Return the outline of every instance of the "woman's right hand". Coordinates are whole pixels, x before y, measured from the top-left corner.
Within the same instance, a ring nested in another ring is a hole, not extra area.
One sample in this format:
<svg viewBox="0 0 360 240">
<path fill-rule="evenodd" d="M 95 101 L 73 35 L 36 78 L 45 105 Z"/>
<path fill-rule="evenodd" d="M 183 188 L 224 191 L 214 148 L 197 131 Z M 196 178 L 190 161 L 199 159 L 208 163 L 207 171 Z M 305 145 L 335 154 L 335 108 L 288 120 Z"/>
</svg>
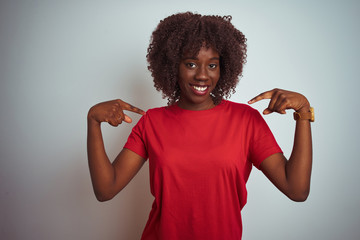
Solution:
<svg viewBox="0 0 360 240">
<path fill-rule="evenodd" d="M 119 99 L 115 100 L 104 102 L 97 104 L 90 108 L 88 115 L 88 121 L 94 121 L 100 124 L 102 122 L 107 122 L 111 125 L 115 127 L 122 123 L 124 121 L 128 123 L 132 122 L 131 118 L 122 111 L 126 110 L 143 115 L 146 113 L 144 111 L 125 102 Z"/>
</svg>

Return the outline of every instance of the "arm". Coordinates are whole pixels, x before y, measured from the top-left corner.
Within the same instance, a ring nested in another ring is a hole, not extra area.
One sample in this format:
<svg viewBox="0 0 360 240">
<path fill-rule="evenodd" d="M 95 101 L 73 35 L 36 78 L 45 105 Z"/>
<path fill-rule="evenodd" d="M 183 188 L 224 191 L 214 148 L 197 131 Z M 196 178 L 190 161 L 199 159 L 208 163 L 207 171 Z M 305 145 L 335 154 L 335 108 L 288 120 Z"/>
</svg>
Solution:
<svg viewBox="0 0 360 240">
<path fill-rule="evenodd" d="M 113 126 L 117 126 L 124 121 L 128 123 L 132 121 L 130 117 L 124 114 L 122 110 L 126 110 L 141 114 L 145 114 L 143 111 L 128 104 L 120 100 L 114 100 L 108 102 L 100 103 L 92 107 L 89 111 L 87 119 L 88 125 L 87 147 L 88 155 L 88 163 L 93 187 L 96 198 L 100 201 L 106 201 L 112 199 L 117 193 L 121 191 L 136 174 L 139 171 L 145 160 L 140 156 L 133 152 L 127 149 L 123 149 L 116 158 L 114 162 L 111 163 L 106 153 L 102 136 L 101 127 L 101 122 L 107 122 Z"/>
<path fill-rule="evenodd" d="M 298 120 L 296 124 L 294 142 L 292 152 L 288 161 L 283 154 L 278 153 L 270 156 L 261 163 L 260 168 L 270 181 L 281 191 L 292 200 L 297 201 L 305 201 L 309 194 L 312 163 L 312 143 L 310 121 L 308 120 Z M 284 114 L 286 109 L 293 109 L 298 112 L 309 112 L 310 108 L 310 105 L 307 99 L 302 95 L 298 93 L 277 89 L 275 89 L 261 94 L 249 101 L 250 104 L 263 99 L 271 99 L 268 107 L 264 110 L 263 114 L 269 114 L 273 112 Z"/>
</svg>

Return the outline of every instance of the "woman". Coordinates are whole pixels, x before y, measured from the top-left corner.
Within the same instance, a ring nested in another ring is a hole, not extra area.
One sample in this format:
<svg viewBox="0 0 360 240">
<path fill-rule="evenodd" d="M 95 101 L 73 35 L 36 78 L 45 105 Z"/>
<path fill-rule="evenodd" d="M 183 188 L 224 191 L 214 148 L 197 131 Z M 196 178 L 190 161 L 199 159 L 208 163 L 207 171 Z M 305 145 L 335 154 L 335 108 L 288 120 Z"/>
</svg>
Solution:
<svg viewBox="0 0 360 240">
<path fill-rule="evenodd" d="M 156 88 L 168 98 L 169 104 L 165 107 L 151 109 L 146 112 L 121 100 L 115 100 L 97 104 L 90 109 L 88 115 L 88 161 L 95 195 L 99 201 L 109 200 L 119 193 L 136 174 L 147 159 L 149 159 L 151 192 L 155 198 L 151 212 L 141 239 L 207 239 L 241 239 L 242 232 L 241 211 L 246 202 L 246 182 L 253 165 L 261 170 L 277 188 L 294 201 L 304 201 L 309 194 L 312 157 L 312 145 L 310 123 L 312 117 L 308 100 L 299 93 L 276 89 L 262 93 L 247 103 L 251 104 L 264 99 L 270 99 L 270 103 L 263 113 L 268 114 L 275 112 L 285 114 L 285 109 L 295 109 L 297 118 L 293 150 L 289 161 L 284 157 L 270 130 L 259 113 L 248 105 L 223 100 L 234 91 L 246 60 L 246 37 L 230 23 L 232 17 L 204 16 L 187 12 L 173 15 L 161 21 L 157 28 L 153 33 L 147 57 Z M 143 115 L 131 133 L 126 144 L 113 163 L 109 161 L 104 148 L 100 126 L 103 121 L 116 127 L 124 121 L 129 123 L 133 120 L 124 113 L 124 109 Z"/>
</svg>

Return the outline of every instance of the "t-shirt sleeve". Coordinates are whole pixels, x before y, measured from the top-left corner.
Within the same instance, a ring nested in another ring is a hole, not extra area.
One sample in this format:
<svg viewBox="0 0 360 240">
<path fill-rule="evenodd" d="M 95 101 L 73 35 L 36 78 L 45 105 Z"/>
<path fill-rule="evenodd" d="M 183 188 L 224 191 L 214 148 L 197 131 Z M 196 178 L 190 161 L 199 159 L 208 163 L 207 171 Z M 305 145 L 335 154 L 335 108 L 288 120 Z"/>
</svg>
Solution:
<svg viewBox="0 0 360 240">
<path fill-rule="evenodd" d="M 255 167 L 259 169 L 262 161 L 273 154 L 278 153 L 282 153 L 281 149 L 277 143 L 270 129 L 265 121 L 258 111 L 255 110 L 253 116 L 251 124 L 252 130 L 252 136 L 250 144 L 250 159 Z"/>
<path fill-rule="evenodd" d="M 129 136 L 126 143 L 125 142 L 124 148 L 126 148 L 136 153 L 145 159 L 147 159 L 148 155 L 146 147 L 144 130 L 145 128 L 145 116 L 143 116 L 133 128 L 132 131 Z"/>
</svg>

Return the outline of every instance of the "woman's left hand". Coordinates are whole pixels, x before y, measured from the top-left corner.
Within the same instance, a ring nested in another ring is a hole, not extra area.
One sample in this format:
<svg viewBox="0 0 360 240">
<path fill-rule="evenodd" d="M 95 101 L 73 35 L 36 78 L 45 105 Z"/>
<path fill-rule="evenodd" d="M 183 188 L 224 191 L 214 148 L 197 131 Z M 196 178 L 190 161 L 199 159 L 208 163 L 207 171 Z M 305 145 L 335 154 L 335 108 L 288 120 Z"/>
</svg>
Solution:
<svg viewBox="0 0 360 240">
<path fill-rule="evenodd" d="M 308 112 L 310 108 L 310 105 L 306 97 L 299 93 L 280 89 L 274 89 L 269 91 L 264 92 L 251 99 L 248 103 L 251 104 L 259 101 L 265 99 L 270 99 L 269 105 L 263 112 L 264 115 L 269 114 L 273 112 L 277 112 L 281 114 L 286 114 L 285 109 L 293 109 L 298 112 Z"/>
</svg>

